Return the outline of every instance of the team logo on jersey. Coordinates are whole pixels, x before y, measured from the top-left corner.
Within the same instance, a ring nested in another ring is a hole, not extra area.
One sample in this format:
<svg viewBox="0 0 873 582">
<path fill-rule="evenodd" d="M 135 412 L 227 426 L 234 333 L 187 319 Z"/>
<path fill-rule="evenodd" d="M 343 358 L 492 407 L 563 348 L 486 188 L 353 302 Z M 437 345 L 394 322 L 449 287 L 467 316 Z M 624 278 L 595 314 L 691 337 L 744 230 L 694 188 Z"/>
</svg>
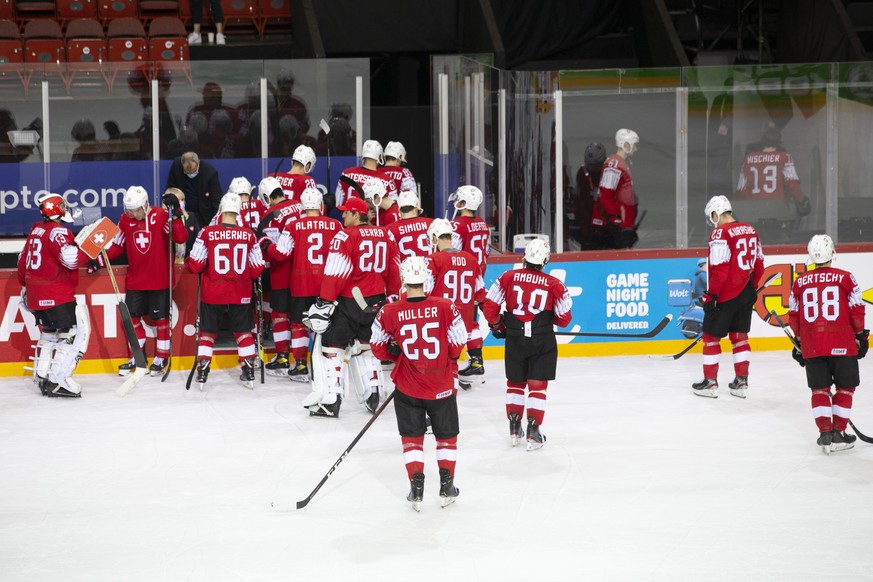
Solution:
<svg viewBox="0 0 873 582">
<path fill-rule="evenodd" d="M 151 238 L 151 233 L 146 230 L 134 232 L 133 236 L 133 240 L 134 246 L 141 254 L 146 254 L 150 248 Z"/>
<path fill-rule="evenodd" d="M 831 354 L 833 356 L 845 356 L 847 353 L 847 349 L 845 348 L 833 348 Z"/>
</svg>

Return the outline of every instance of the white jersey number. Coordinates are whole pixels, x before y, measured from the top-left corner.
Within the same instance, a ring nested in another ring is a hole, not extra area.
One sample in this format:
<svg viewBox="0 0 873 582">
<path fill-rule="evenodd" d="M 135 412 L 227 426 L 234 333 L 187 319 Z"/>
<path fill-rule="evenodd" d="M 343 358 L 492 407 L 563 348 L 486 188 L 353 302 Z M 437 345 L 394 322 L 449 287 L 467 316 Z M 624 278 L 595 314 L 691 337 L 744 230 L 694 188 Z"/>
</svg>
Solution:
<svg viewBox="0 0 873 582">
<path fill-rule="evenodd" d="M 812 287 L 804 289 L 802 297 L 804 319 L 810 323 L 814 323 L 820 316 L 829 321 L 835 321 L 839 316 L 840 309 L 839 298 L 839 288 L 836 286 L 827 286 L 822 289 L 820 297 L 818 288 Z"/>
<path fill-rule="evenodd" d="M 419 327 L 415 324 L 406 324 L 400 328 L 401 344 L 404 353 L 408 360 L 413 360 L 425 359 L 432 360 L 438 358 L 440 351 L 440 345 L 438 339 L 432 334 L 439 329 L 439 322 L 430 322 L 421 326 L 419 334 Z M 422 350 L 415 346 L 421 342 L 425 343 L 426 345 Z"/>
<path fill-rule="evenodd" d="M 370 272 L 381 273 L 385 272 L 387 264 L 387 243 L 383 241 L 363 240 L 361 243 L 361 253 L 359 259 L 359 269 L 363 272 Z"/>
<path fill-rule="evenodd" d="M 401 253 L 406 257 L 422 256 L 426 257 L 430 254 L 432 249 L 426 233 L 421 233 L 416 237 L 404 236 L 400 241 L 398 247 Z M 418 248 L 407 248 L 409 243 L 413 244 Z"/>
<path fill-rule="evenodd" d="M 29 240 L 28 250 L 26 260 L 26 268 L 29 270 L 38 270 L 42 263 L 42 241 L 34 238 Z"/>
<path fill-rule="evenodd" d="M 744 271 L 751 271 L 754 269 L 757 257 L 757 240 L 753 238 L 748 239 L 740 238 L 736 240 L 737 252 L 737 258 L 738 266 Z"/>
<path fill-rule="evenodd" d="M 769 195 L 773 193 L 777 190 L 778 180 L 778 166 L 770 164 L 763 167 L 763 170 L 759 170 L 756 166 L 750 166 L 749 169 L 753 177 L 752 194 L 759 194 L 762 190 Z"/>
<path fill-rule="evenodd" d="M 214 247 L 213 263 L 215 272 L 222 275 L 229 273 L 232 269 L 235 274 L 241 275 L 245 273 L 246 268 L 247 246 L 238 244 L 232 246 L 226 243 L 221 243 Z"/>
<path fill-rule="evenodd" d="M 309 263 L 315 265 L 319 265 L 323 264 L 323 257 L 321 254 L 321 250 L 323 247 L 323 234 L 319 232 L 309 233 L 307 237 L 307 243 L 308 247 L 307 252 L 307 258 Z"/>
<path fill-rule="evenodd" d="M 445 298 L 450 300 L 457 305 L 464 305 L 468 304 L 472 301 L 473 293 L 473 286 L 470 279 L 475 276 L 473 272 L 465 271 L 460 273 L 456 271 L 447 271 L 443 277 L 443 282 L 445 286 L 450 292 L 450 294 L 443 294 Z"/>
</svg>

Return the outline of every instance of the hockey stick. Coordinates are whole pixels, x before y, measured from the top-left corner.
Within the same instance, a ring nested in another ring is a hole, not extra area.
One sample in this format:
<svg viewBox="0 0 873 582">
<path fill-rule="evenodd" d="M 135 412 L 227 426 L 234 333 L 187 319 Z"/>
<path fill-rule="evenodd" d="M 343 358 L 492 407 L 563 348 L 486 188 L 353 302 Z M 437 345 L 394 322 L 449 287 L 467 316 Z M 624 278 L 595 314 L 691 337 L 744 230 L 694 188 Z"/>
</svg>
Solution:
<svg viewBox="0 0 873 582">
<path fill-rule="evenodd" d="M 364 192 L 362 186 L 353 180 L 348 176 L 341 174 L 339 178 L 339 181 L 353 188 L 359 195 L 362 200 L 367 200 Z M 346 202 L 344 199 L 344 203 Z"/>
<path fill-rule="evenodd" d="M 173 225 L 173 216 L 172 209 L 168 209 L 169 230 L 168 237 L 168 249 L 169 271 L 168 285 L 169 303 L 169 350 L 166 368 L 161 379 L 162 384 L 167 378 L 171 370 L 172 362 L 172 327 L 173 286 L 174 254 L 174 245 L 172 237 Z"/>
<path fill-rule="evenodd" d="M 260 383 L 265 384 L 265 368 L 266 360 L 263 345 L 261 339 L 261 334 L 264 328 L 263 305 L 263 296 L 260 275 L 254 282 L 255 298 L 257 302 L 257 323 L 256 344 L 258 353 L 258 357 L 260 361 Z"/>
<path fill-rule="evenodd" d="M 197 313 L 195 321 L 195 349 L 194 362 L 188 376 L 185 387 L 186 391 L 190 390 L 190 388 L 194 375 L 198 365 L 197 352 L 199 345 L 200 321 L 200 310 L 201 306 L 200 301 L 201 291 L 202 273 L 198 278 L 197 307 Z"/>
<path fill-rule="evenodd" d="M 128 307 L 122 298 L 109 260 L 104 248 L 101 251 L 109 273 L 113 288 L 115 293 L 125 335 L 134 358 L 136 368 L 125 381 L 116 391 L 117 396 L 125 396 L 133 387 L 138 382 L 144 377 L 147 372 L 147 360 L 145 354 L 139 344 Z"/>
<path fill-rule="evenodd" d="M 873 443 L 873 437 L 870 437 L 862 433 L 858 430 L 850 418 L 848 422 L 852 429 L 860 440 L 867 443 Z"/>
<path fill-rule="evenodd" d="M 579 332 L 555 332 L 555 336 L 590 337 L 621 338 L 652 338 L 659 334 L 669 323 L 672 320 L 673 314 L 668 314 L 652 329 L 646 333 L 636 334 L 615 333 Z"/>
<path fill-rule="evenodd" d="M 320 128 L 324 131 L 328 141 L 326 169 L 326 180 L 327 188 L 330 188 L 331 184 L 331 156 L 332 142 L 330 132 L 331 132 L 329 124 L 322 118 L 319 123 Z"/>
<path fill-rule="evenodd" d="M 307 506 L 312 499 L 355 446 L 391 401 L 395 393 L 392 391 L 341 455 L 309 495 L 302 500 L 296 502 L 296 509 L 301 509 Z M 270 506 L 277 511 L 286 511 L 292 509 L 288 505 L 279 501 L 273 501 Z"/>
</svg>

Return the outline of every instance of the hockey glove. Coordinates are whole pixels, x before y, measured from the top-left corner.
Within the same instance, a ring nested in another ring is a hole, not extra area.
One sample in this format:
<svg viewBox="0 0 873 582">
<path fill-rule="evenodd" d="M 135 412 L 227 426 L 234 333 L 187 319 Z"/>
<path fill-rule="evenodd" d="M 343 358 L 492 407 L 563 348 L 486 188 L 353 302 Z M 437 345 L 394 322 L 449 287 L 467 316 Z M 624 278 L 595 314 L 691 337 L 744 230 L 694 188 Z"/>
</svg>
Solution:
<svg viewBox="0 0 873 582">
<path fill-rule="evenodd" d="M 799 338 L 795 338 L 797 344 L 792 350 L 792 357 L 801 367 L 805 367 L 806 363 L 802 353 L 800 340 Z"/>
<path fill-rule="evenodd" d="M 264 253 L 267 249 L 272 242 L 270 238 L 266 236 L 263 236 L 257 240 L 257 243 Z"/>
<path fill-rule="evenodd" d="M 497 321 L 493 323 L 489 323 L 489 327 L 492 335 L 495 339 L 506 339 L 506 328 L 503 316 L 501 315 Z"/>
<path fill-rule="evenodd" d="M 387 345 L 387 351 L 390 356 L 395 357 L 399 357 L 402 351 L 399 345 L 393 340 L 390 340 Z"/>
<path fill-rule="evenodd" d="M 705 313 L 709 313 L 713 312 L 718 309 L 717 304 L 717 295 L 711 293 L 707 291 L 703 295 L 700 300 L 702 306 Z"/>
<path fill-rule="evenodd" d="M 20 297 L 20 304 L 23 309 L 27 311 L 32 313 L 32 312 L 29 308 L 27 302 L 27 295 L 26 288 L 22 287 Z"/>
<path fill-rule="evenodd" d="M 802 217 L 806 216 L 811 213 L 811 204 L 810 199 L 806 197 L 796 203 L 796 208 L 798 216 Z"/>
<path fill-rule="evenodd" d="M 170 192 L 168 192 L 163 194 L 162 199 L 163 204 L 169 209 L 176 210 L 180 210 L 180 202 L 176 195 Z"/>
<path fill-rule="evenodd" d="M 864 329 L 856 334 L 856 340 L 858 344 L 858 359 L 863 359 L 866 355 L 868 351 L 869 347 L 869 329 Z"/>
<path fill-rule="evenodd" d="M 104 257 L 102 253 L 94 259 L 88 262 L 86 270 L 87 274 L 92 274 L 106 266 Z"/>
<path fill-rule="evenodd" d="M 303 319 L 303 323 L 313 331 L 317 333 L 324 333 L 330 327 L 330 319 L 335 308 L 335 304 L 323 301 L 321 298 L 317 298 L 315 304 L 310 307 L 308 311 L 304 312 Z"/>
</svg>

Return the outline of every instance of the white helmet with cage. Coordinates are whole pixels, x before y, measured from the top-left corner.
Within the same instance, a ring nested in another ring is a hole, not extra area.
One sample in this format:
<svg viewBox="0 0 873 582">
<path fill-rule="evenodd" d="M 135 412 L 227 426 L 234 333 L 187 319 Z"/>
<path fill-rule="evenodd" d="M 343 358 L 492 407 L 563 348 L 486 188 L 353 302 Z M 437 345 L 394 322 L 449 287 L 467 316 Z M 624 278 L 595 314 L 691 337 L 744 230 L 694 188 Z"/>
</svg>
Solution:
<svg viewBox="0 0 873 582">
<path fill-rule="evenodd" d="M 321 192 L 318 188 L 311 188 L 311 187 L 303 190 L 300 197 L 300 201 L 301 205 L 304 210 L 321 210 L 323 201 L 323 196 Z"/>
<path fill-rule="evenodd" d="M 232 213 L 239 214 L 242 204 L 239 194 L 232 192 L 227 192 L 222 198 L 220 202 L 218 212 L 219 214 L 226 213 Z"/>
<path fill-rule="evenodd" d="M 548 243 L 541 239 L 533 239 L 526 245 L 524 253 L 524 261 L 530 264 L 543 266 L 548 262 L 550 253 L 550 247 Z"/>
<path fill-rule="evenodd" d="M 252 186 L 248 179 L 244 177 L 235 177 L 231 182 L 228 191 L 242 196 L 243 195 L 250 196 L 252 192 Z"/>
<path fill-rule="evenodd" d="M 732 212 L 732 207 L 730 201 L 723 195 L 716 195 L 709 200 L 705 207 L 705 213 L 707 217 L 713 225 L 717 225 L 719 217 L 726 212 Z M 716 212 L 716 219 L 712 220 L 712 213 Z"/>
<path fill-rule="evenodd" d="M 427 278 L 427 259 L 419 256 L 407 257 L 401 264 L 400 269 L 401 278 L 404 284 L 409 285 L 420 285 L 424 284 Z"/>
<path fill-rule="evenodd" d="M 401 142 L 390 141 L 384 148 L 384 156 L 394 158 L 398 160 L 402 163 L 406 163 L 406 152 L 405 148 Z"/>
<path fill-rule="evenodd" d="M 399 193 L 397 200 L 398 208 L 402 210 L 403 208 L 410 207 L 417 209 L 420 208 L 420 201 L 416 192 L 409 190 L 404 190 Z"/>
<path fill-rule="evenodd" d="M 457 210 L 461 210 L 465 209 L 475 212 L 481 204 L 483 200 L 483 196 L 482 192 L 478 187 L 471 185 L 466 185 L 459 188 L 450 196 L 450 200 L 454 200 L 454 205 Z"/>
<path fill-rule="evenodd" d="M 813 236 L 808 244 L 808 248 L 809 258 L 811 262 L 817 265 L 827 263 L 832 261 L 835 255 L 835 249 L 833 241 L 829 235 L 825 234 Z"/>
<path fill-rule="evenodd" d="M 629 129 L 623 128 L 617 131 L 615 136 L 616 146 L 629 154 L 633 151 L 635 146 L 639 143 L 639 135 L 634 131 Z"/>
<path fill-rule="evenodd" d="M 377 140 L 368 140 L 363 143 L 361 158 L 369 158 L 377 161 L 380 165 L 384 163 L 383 147 Z"/>
<path fill-rule="evenodd" d="M 375 206 L 379 206 L 386 194 L 387 190 L 385 183 L 381 178 L 371 177 L 365 181 L 362 187 L 364 194 L 364 198 Z"/>
<path fill-rule="evenodd" d="M 299 163 L 303 166 L 305 173 L 309 174 L 314 169 L 317 159 L 314 151 L 311 147 L 304 145 L 300 145 L 293 151 L 292 160 Z"/>
<path fill-rule="evenodd" d="M 277 189 L 282 190 L 281 184 L 276 177 L 269 176 L 261 180 L 258 187 L 260 197 L 266 204 L 270 204 L 270 195 Z"/>
<path fill-rule="evenodd" d="M 428 228 L 427 233 L 428 239 L 434 247 L 436 245 L 440 237 L 447 234 L 452 234 L 454 231 L 452 224 L 449 220 L 442 218 L 437 218 L 433 220 Z"/>
<path fill-rule="evenodd" d="M 135 210 L 141 208 L 145 208 L 148 204 L 148 193 L 142 186 L 129 186 L 127 189 L 123 199 L 125 210 Z"/>
</svg>

